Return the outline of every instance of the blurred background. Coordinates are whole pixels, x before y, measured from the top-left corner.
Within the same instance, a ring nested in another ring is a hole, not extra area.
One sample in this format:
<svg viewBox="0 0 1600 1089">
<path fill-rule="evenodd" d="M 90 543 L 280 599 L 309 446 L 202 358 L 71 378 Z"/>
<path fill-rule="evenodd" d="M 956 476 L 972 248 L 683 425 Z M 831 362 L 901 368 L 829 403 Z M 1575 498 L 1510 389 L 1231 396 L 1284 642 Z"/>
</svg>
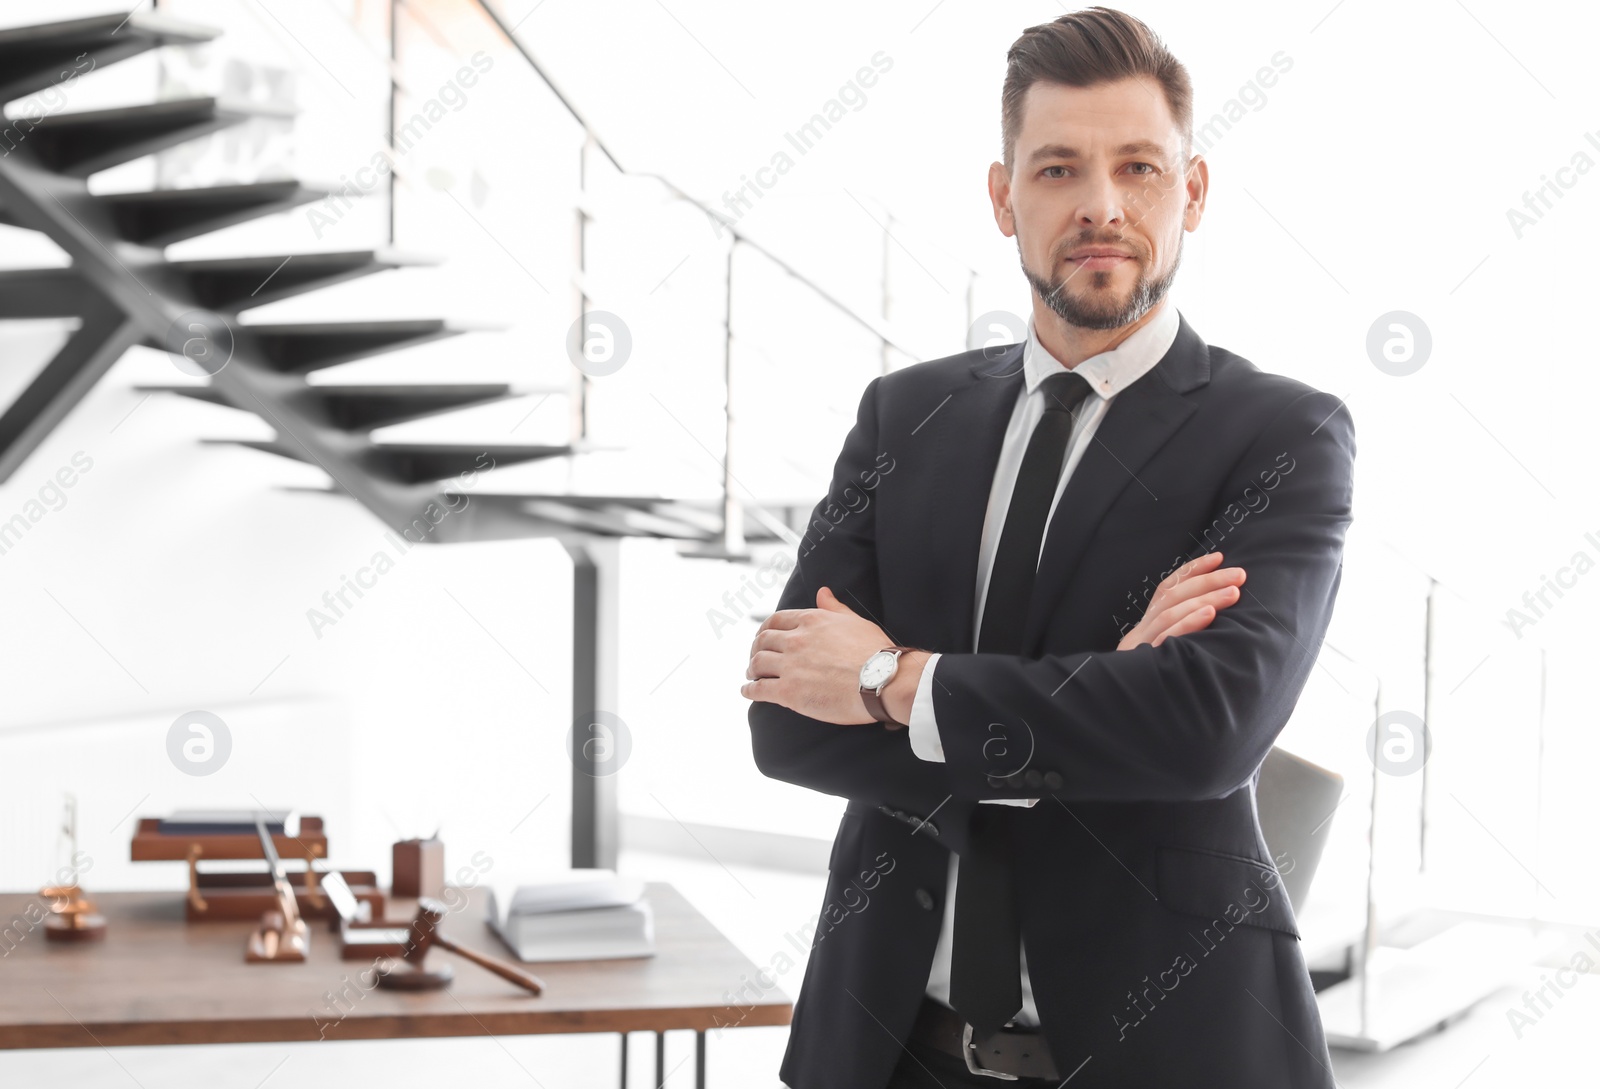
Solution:
<svg viewBox="0 0 1600 1089">
<path fill-rule="evenodd" d="M 3 208 L 0 367 L 6 476 L 0 486 L 0 593 L 6 620 L 0 735 L 0 888 L 36 888 L 61 865 L 60 804 L 72 793 L 92 889 L 182 887 L 182 865 L 128 861 L 133 820 L 184 806 L 291 805 L 327 818 L 335 862 L 386 867 L 391 842 L 440 830 L 453 862 L 482 848 L 505 877 L 586 860 L 675 885 L 758 965 L 768 965 L 821 904 L 829 844 L 845 802 L 762 777 L 751 762 L 742 683 L 750 639 L 779 594 L 866 383 L 877 374 L 1012 337 L 992 313 L 1029 313 L 1014 243 L 995 229 L 984 178 L 1000 152 L 999 95 L 1008 45 L 1065 7 L 1003 0 L 758 7 L 701 0 L 160 0 L 156 13 L 219 32 L 85 71 L 69 85 L 7 101 L 5 154 L 27 135 L 15 120 L 212 95 L 249 115 L 243 122 L 86 174 L 92 195 L 276 184 L 283 207 L 149 234 L 168 262 L 323 253 L 349 273 L 299 292 L 293 263 L 215 310 L 325 355 L 295 386 L 260 384 L 258 413 L 187 368 L 186 336 L 97 340 L 86 378 L 31 410 L 26 398 L 92 320 L 34 307 L 23 283 L 75 259 L 13 208 Z M 1600 877 L 1589 863 L 1596 824 L 1592 572 L 1600 552 L 1589 423 L 1599 384 L 1579 322 L 1595 286 L 1573 244 L 1594 237 L 1600 206 L 1592 9 L 1495 1 L 1385 5 L 1329 3 L 1131 4 L 1188 66 L 1212 185 L 1201 230 L 1187 237 L 1173 300 L 1204 339 L 1345 399 L 1357 424 L 1356 509 L 1335 622 L 1282 747 L 1344 777 L 1302 923 L 1305 952 L 1353 1039 L 1333 1056 L 1343 1086 L 1523 1085 L 1534 1075 L 1594 1071 L 1580 1038 L 1598 989 L 1583 977 L 1529 1027 L 1510 1015 L 1600 927 Z M 290 1055 L 285 1077 L 478 1075 L 558 1086 L 614 1084 L 615 1042 L 541 1036 L 503 1040 L 17 1052 L 0 1055 L 5 1084 L 256 1085 Z M 363 427 L 318 427 L 307 398 L 408 381 L 474 387 Z M 725 1032 L 710 1050 L 713 1083 L 775 1086 L 786 1028 Z M 229 757 L 201 776 L 168 753 L 169 730 L 194 709 L 226 722 Z M 620 755 L 600 786 L 575 784 L 571 744 L 594 709 L 615 716 Z M 93 0 L 0 1 L 0 28 L 113 13 Z M 328 322 L 366 322 L 362 345 L 311 343 Z M 401 537 L 436 496 L 455 497 L 435 529 Z M 578 316 L 599 313 L 604 352 L 579 344 Z M 669 1036 L 668 1067 L 691 1045 Z M 778 983 L 798 994 L 802 964 Z"/>
</svg>

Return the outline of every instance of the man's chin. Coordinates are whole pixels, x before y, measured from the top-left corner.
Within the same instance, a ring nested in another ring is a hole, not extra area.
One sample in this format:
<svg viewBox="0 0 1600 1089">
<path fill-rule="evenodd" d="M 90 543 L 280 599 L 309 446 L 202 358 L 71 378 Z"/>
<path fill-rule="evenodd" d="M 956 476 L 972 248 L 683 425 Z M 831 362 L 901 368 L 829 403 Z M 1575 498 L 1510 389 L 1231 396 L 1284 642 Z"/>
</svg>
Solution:
<svg viewBox="0 0 1600 1089">
<path fill-rule="evenodd" d="M 1063 301 L 1065 305 L 1051 308 L 1059 316 L 1070 324 L 1083 328 L 1100 330 L 1120 327 L 1129 309 L 1131 298 L 1109 299 L 1101 293 L 1092 298 L 1077 296 Z"/>
</svg>

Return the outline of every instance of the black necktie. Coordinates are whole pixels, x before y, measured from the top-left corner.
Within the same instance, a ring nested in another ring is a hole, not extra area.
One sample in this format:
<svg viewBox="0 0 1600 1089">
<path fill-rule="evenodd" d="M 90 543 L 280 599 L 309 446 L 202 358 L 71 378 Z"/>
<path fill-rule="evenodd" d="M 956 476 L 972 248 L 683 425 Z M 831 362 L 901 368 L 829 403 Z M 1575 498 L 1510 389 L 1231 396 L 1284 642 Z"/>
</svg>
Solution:
<svg viewBox="0 0 1600 1089">
<path fill-rule="evenodd" d="M 1002 1026 L 1021 1008 L 1020 967 L 1020 934 L 1006 833 L 1013 806 L 978 804 L 972 807 L 967 850 L 959 859 L 952 946 L 951 1005 L 971 1026 L 988 1031 Z M 1013 491 L 989 580 L 977 649 L 978 653 L 1020 654 L 1048 513 L 1060 481 L 1077 405 L 1092 391 L 1086 378 L 1064 370 L 1043 380 L 1045 408 L 1030 438 Z"/>
</svg>

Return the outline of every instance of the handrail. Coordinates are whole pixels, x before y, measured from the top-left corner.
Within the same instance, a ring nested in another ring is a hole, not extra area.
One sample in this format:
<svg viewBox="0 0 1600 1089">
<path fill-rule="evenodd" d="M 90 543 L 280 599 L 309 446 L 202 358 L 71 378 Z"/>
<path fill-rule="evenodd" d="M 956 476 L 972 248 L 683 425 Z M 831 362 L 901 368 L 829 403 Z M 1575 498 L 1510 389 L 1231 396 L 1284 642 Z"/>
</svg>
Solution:
<svg viewBox="0 0 1600 1089">
<path fill-rule="evenodd" d="M 1322 648 L 1332 652 L 1364 673 L 1368 679 L 1377 684 L 1382 684 L 1382 676 L 1374 667 L 1364 660 L 1356 657 L 1342 649 L 1332 641 L 1325 638 L 1322 643 Z"/>
<path fill-rule="evenodd" d="M 1466 606 L 1467 610 L 1475 620 L 1487 624 L 1504 623 L 1504 618 L 1492 615 L 1487 606 L 1465 594 L 1452 583 L 1439 577 L 1425 565 L 1406 553 L 1389 537 L 1377 537 L 1374 541 L 1386 549 L 1396 558 L 1413 569 L 1432 585 L 1447 590 Z"/>
<path fill-rule="evenodd" d="M 765 257 L 847 317 L 886 344 L 914 359 L 920 359 L 918 353 L 905 346 L 881 322 L 861 314 L 736 226 L 733 220 L 682 189 L 672 181 L 659 173 L 628 170 L 577 107 L 560 89 L 552 77 L 521 42 L 489 0 L 474 0 L 571 116 L 583 129 L 587 137 L 620 174 L 630 177 L 652 179 L 665 187 L 674 198 L 690 204 L 729 232 L 736 242 L 742 243 Z"/>
</svg>

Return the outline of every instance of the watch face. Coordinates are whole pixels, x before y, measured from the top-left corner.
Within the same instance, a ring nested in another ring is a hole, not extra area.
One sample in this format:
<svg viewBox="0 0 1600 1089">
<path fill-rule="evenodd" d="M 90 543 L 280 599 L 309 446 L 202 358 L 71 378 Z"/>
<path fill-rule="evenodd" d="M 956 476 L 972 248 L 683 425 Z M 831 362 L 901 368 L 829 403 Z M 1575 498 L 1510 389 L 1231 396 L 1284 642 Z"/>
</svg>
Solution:
<svg viewBox="0 0 1600 1089">
<path fill-rule="evenodd" d="M 863 667 L 860 674 L 860 687 L 875 689 L 886 683 L 893 674 L 897 666 L 897 655 L 889 651 L 881 651 L 874 654 Z"/>
</svg>

